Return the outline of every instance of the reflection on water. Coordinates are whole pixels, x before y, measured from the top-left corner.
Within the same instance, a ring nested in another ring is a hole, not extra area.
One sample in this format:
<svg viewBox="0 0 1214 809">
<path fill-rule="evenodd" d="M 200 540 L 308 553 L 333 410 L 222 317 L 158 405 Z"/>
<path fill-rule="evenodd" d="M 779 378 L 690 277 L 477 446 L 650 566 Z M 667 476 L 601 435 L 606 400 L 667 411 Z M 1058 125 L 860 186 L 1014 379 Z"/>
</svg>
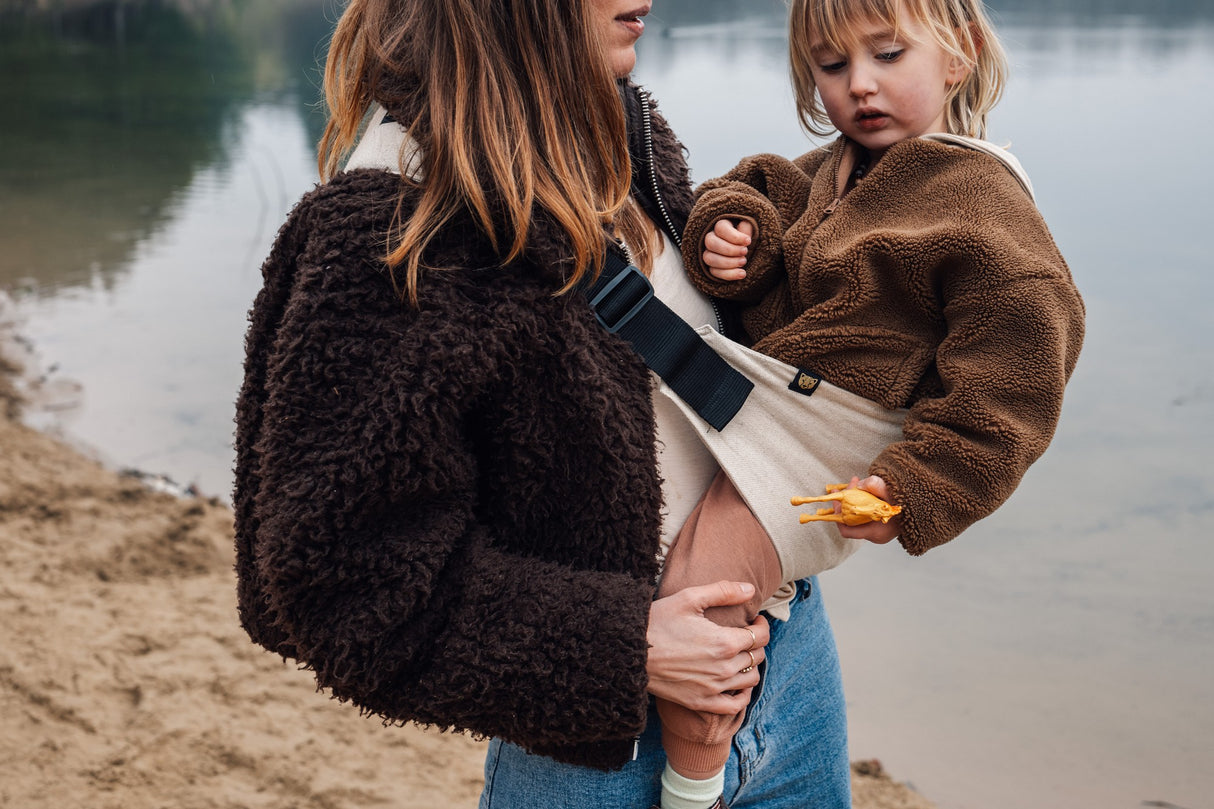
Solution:
<svg viewBox="0 0 1214 809">
<path fill-rule="evenodd" d="M 996 12 L 996 18 L 1006 22 L 1027 23 L 1043 29 L 1063 25 L 1081 25 L 1085 27 L 1097 27 L 1113 25 L 1139 25 L 1152 28 L 1178 28 L 1214 20 L 1214 8 L 1205 0 L 1065 0 L 993 0 L 987 5 Z"/>
<path fill-rule="evenodd" d="M 307 76 L 307 61 L 298 59 L 298 41 L 309 41 L 309 58 L 327 29 L 316 8 L 281 8 L 269 19 L 260 3 L 218 18 L 182 12 L 156 3 L 137 9 L 124 2 L 103 2 L 73 13 L 50 16 L 0 15 L 0 109 L 17 112 L 5 116 L 0 153 L 0 242 L 6 249 L 0 264 L 0 284 L 29 283 L 40 289 L 89 283 L 110 287 L 140 245 L 180 213 L 175 203 L 201 169 L 229 166 L 241 106 L 260 96 L 295 91 Z M 255 41 L 237 36 L 262 29 Z"/>
<path fill-rule="evenodd" d="M 1055 444 L 1004 509 L 947 548 L 914 560 L 890 548 L 869 548 L 823 579 L 844 655 L 854 756 L 878 756 L 945 808 L 1133 807 L 1152 799 L 1197 809 L 1213 794 L 1214 714 L 1214 607 L 1208 593 L 1214 550 L 1204 538 L 1214 504 L 1214 365 L 1211 361 L 1213 281 L 1205 242 L 1214 159 L 1201 138 L 1214 129 L 1214 111 L 1203 102 L 1214 74 L 1214 6 L 1207 1 L 1003 0 L 995 5 L 1014 65 L 1013 79 L 992 123 L 992 139 L 1009 143 L 1032 175 L 1042 209 L 1089 304 L 1089 335 Z M 0 130 L 0 288 L 15 296 L 42 363 L 81 383 L 85 400 L 63 424 L 115 464 L 135 465 L 223 495 L 230 484 L 232 402 L 239 380 L 244 314 L 259 283 L 257 268 L 289 206 L 315 179 L 315 58 L 328 24 L 320 3 L 261 0 L 187 14 L 111 2 L 92 18 L 60 17 L 56 28 L 0 15 L 0 109 L 11 110 Z M 641 49 L 639 78 L 653 89 L 690 151 L 694 177 L 707 180 L 754 151 L 800 154 L 811 144 L 797 126 L 787 79 L 782 0 L 658 0 Z"/>
<path fill-rule="evenodd" d="M 996 19 L 1006 23 L 1015 21 L 1045 28 L 1065 24 L 1081 24 L 1088 27 L 1130 23 L 1157 28 L 1186 27 L 1194 23 L 1214 21 L 1214 6 L 1205 0 L 1043 0 L 992 0 L 986 4 Z M 673 27 L 725 22 L 746 26 L 757 18 L 782 22 L 787 8 L 786 0 L 748 0 L 742 10 L 736 0 L 661 0 L 655 3 L 653 17 Z"/>
</svg>

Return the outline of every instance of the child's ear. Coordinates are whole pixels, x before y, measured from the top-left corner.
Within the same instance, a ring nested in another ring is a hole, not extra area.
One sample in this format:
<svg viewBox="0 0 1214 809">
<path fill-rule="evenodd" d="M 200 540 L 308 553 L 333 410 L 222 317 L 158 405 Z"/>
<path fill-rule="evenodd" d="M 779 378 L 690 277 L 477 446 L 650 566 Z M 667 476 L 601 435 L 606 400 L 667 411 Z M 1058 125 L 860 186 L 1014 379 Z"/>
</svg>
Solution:
<svg viewBox="0 0 1214 809">
<path fill-rule="evenodd" d="M 971 71 L 971 66 L 967 61 L 958 57 L 954 57 L 949 60 L 948 69 L 946 75 L 946 82 L 949 87 L 954 86 L 964 81 Z"/>
<path fill-rule="evenodd" d="M 947 83 L 952 86 L 964 81 L 976 64 L 984 43 L 981 32 L 976 24 L 972 23 L 968 26 L 969 38 L 962 36 L 962 32 L 958 30 L 958 40 L 966 51 L 973 51 L 967 54 L 968 59 L 963 59 L 959 57 L 952 57 L 949 62 L 946 78 Z"/>
</svg>

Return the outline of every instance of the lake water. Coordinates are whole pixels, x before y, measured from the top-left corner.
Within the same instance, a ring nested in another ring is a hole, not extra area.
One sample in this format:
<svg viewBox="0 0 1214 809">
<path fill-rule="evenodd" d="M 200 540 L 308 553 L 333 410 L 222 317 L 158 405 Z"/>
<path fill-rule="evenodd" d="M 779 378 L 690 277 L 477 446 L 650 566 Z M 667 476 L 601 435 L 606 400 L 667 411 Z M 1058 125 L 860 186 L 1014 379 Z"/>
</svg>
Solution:
<svg viewBox="0 0 1214 809">
<path fill-rule="evenodd" d="M 894 547 L 868 548 L 822 581 L 838 634 L 849 702 L 853 757 L 877 757 L 945 809 L 1130 809 L 1154 801 L 1194 809 L 1214 806 L 1214 554 L 1208 526 L 1214 511 L 1214 365 L 1214 273 L 1209 251 L 1214 121 L 1214 8 L 1202 1 L 994 2 L 1014 76 L 992 122 L 992 140 L 1010 144 L 1033 178 L 1040 205 L 1088 303 L 1088 337 L 1055 443 L 1004 508 L 947 547 L 913 560 Z M 232 404 L 239 380 L 245 313 L 259 286 L 259 263 L 292 202 L 315 182 L 317 55 L 333 14 L 332 4 L 261 0 L 214 15 L 143 12 L 116 2 L 42 26 L 0 15 L 0 281 L 48 404 L 30 420 L 82 443 L 111 465 L 139 467 L 225 498 L 230 488 Z M 640 50 L 639 80 L 651 88 L 687 145 L 697 182 L 726 171 L 743 155 L 767 150 L 795 156 L 811 146 L 796 124 L 787 78 L 782 5 L 777 1 L 658 0 Z"/>
</svg>

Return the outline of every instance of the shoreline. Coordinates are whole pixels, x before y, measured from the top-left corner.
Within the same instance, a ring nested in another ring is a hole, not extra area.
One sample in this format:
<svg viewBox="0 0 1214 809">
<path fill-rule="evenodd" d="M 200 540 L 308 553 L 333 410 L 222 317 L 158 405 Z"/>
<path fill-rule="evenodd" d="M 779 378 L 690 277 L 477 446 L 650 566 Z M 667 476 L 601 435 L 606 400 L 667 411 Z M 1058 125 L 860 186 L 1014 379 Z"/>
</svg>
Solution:
<svg viewBox="0 0 1214 809">
<path fill-rule="evenodd" d="M 185 809 L 398 806 L 475 806 L 481 789 L 484 743 L 462 735 L 383 724 L 317 693 L 313 677 L 250 643 L 236 615 L 231 509 L 216 498 L 185 497 L 154 491 L 136 478 L 105 467 L 78 450 L 21 422 L 20 364 L 3 345 L 14 337 L 10 323 L 0 325 L 0 603 L 0 755 L 11 763 L 0 777 L 0 804 L 39 809 L 78 806 L 149 809 L 171 805 Z M 854 806 L 858 809 L 934 809 L 934 804 L 886 775 L 877 761 L 853 763 Z"/>
</svg>

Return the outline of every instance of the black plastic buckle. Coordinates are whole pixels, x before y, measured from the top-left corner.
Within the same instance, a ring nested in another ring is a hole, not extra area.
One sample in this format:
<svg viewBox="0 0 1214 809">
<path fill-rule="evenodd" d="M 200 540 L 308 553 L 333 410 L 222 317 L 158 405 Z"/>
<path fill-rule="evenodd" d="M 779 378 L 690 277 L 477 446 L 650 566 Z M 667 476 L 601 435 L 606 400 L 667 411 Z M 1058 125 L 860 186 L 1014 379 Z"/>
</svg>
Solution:
<svg viewBox="0 0 1214 809">
<path fill-rule="evenodd" d="M 628 323 L 654 296 L 654 289 L 649 279 L 635 266 L 630 264 L 609 281 L 590 301 L 590 305 L 601 325 L 610 333 L 616 333 Z M 612 312 L 623 311 L 618 317 L 604 316 L 602 306 L 605 301 Z M 629 296 L 617 301 L 607 299 L 618 291 L 621 296 Z"/>
</svg>

